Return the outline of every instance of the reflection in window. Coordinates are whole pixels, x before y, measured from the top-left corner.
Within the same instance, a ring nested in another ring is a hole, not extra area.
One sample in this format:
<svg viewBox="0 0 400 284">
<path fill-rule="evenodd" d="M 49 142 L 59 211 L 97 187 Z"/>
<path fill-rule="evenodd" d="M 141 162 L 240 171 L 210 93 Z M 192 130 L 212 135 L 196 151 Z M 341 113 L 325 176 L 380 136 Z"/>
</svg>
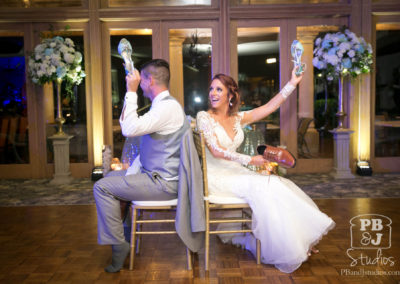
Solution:
<svg viewBox="0 0 400 284">
<path fill-rule="evenodd" d="M 70 141 L 69 151 L 70 153 L 70 163 L 88 163 L 88 157 L 87 126 L 85 80 L 83 80 L 81 84 L 73 87 L 73 94 L 68 96 L 65 87 L 65 83 L 62 84 L 61 89 L 61 97 L 62 101 L 61 105 L 62 109 L 62 114 L 66 121 L 63 125 L 63 131 L 69 135 L 74 136 Z M 58 127 L 54 119 L 57 117 L 57 100 L 56 87 L 53 85 L 53 99 L 46 98 L 46 111 L 45 109 L 47 126 L 46 131 L 46 136 L 49 137 L 57 133 Z M 75 50 L 81 52 L 82 56 L 82 69 L 85 65 L 83 37 L 80 35 L 69 35 L 65 37 L 69 37 L 75 44 Z M 52 163 L 54 160 L 54 155 L 52 141 L 48 138 L 47 145 L 47 157 L 48 163 Z"/>
<path fill-rule="evenodd" d="M 342 0 L 230 0 L 230 4 L 233 6 L 242 5 L 261 5 L 266 4 L 264 5 L 271 4 L 311 4 L 328 3 L 332 3 L 339 2 Z"/>
<path fill-rule="evenodd" d="M 198 5 L 211 5 L 211 0 L 108 0 L 109 7 L 132 7 L 145 6 L 149 7 L 154 6 L 154 7 L 159 6 L 177 6 Z"/>
<path fill-rule="evenodd" d="M 212 51 L 211 42 L 211 29 L 178 29 L 174 30 L 170 30 L 169 35 L 171 78 L 170 90 L 172 95 L 180 102 L 184 105 L 184 109 L 186 114 L 196 118 L 197 111 L 206 110 L 208 106 L 208 91 L 211 75 L 211 55 Z"/>
<path fill-rule="evenodd" d="M 13 0 L 9 1 L 5 0 L 7 1 L 0 1 L 0 7 L 21 7 L 25 8 L 38 7 L 81 7 L 82 5 L 82 0 L 49 0 L 45 1 L 41 0 Z"/>
<path fill-rule="evenodd" d="M 400 29 L 396 30 L 378 30 L 376 36 L 376 91 L 375 114 L 375 157 L 400 156 Z"/>
<path fill-rule="evenodd" d="M 127 139 L 122 134 L 119 122 L 119 118 L 123 108 L 126 89 L 124 62 L 123 58 L 118 54 L 118 44 L 122 38 L 126 38 L 131 43 L 133 51 L 132 57 L 135 69 L 140 70 L 141 65 L 152 59 L 152 39 L 151 30 L 133 30 L 128 32 L 130 34 L 120 35 L 112 35 L 110 40 L 111 46 L 111 69 L 112 103 L 113 133 L 113 152 L 115 157 L 123 159 L 122 155 Z M 138 94 L 138 113 L 141 115 L 148 111 L 151 101 L 142 95 L 142 91 L 139 85 Z M 128 161 L 129 163 L 133 161 Z"/>
<path fill-rule="evenodd" d="M 29 163 L 29 153 L 27 107 L 27 101 L 25 75 L 24 41 L 22 36 L 14 37 L 0 37 L 0 164 L 24 164 Z"/>
<path fill-rule="evenodd" d="M 267 103 L 279 90 L 279 28 L 238 28 L 238 81 L 242 103 L 241 111 L 249 110 Z M 261 132 L 267 143 L 271 145 L 280 145 L 280 126 L 279 109 L 266 118 L 252 125 L 253 130 Z"/>
</svg>

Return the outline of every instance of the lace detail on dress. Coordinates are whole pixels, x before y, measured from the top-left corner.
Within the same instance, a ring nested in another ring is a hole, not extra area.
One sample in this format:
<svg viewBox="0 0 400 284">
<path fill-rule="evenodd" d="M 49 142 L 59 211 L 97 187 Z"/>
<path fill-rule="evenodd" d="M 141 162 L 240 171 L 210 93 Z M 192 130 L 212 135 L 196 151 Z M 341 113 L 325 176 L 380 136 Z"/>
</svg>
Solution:
<svg viewBox="0 0 400 284">
<path fill-rule="evenodd" d="M 197 128 L 203 132 L 206 143 L 210 148 L 219 152 L 223 154 L 226 159 L 237 162 L 243 165 L 248 165 L 251 160 L 251 156 L 246 155 L 242 154 L 236 152 L 235 149 L 225 148 L 222 147 L 216 135 L 216 129 L 219 125 L 222 128 L 207 112 L 202 111 L 197 114 Z M 235 138 L 232 140 L 235 140 L 237 134 L 241 129 L 240 122 L 242 118 L 242 114 L 237 116 L 234 127 L 235 133 Z M 225 131 L 226 136 L 228 136 L 226 133 Z"/>
</svg>

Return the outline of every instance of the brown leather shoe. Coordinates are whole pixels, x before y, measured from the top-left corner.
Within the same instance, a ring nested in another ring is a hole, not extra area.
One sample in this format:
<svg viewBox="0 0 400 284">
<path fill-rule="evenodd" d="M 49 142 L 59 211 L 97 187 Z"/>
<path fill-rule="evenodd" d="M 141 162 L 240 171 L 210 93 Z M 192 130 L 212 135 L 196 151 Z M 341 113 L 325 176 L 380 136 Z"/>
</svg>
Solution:
<svg viewBox="0 0 400 284">
<path fill-rule="evenodd" d="M 294 156 L 288 151 L 282 148 L 280 148 L 268 145 L 260 145 L 257 147 L 257 151 L 261 156 L 262 154 L 264 158 L 269 161 L 278 163 L 278 165 L 283 167 L 286 168 L 293 168 L 296 164 L 296 160 Z"/>
</svg>

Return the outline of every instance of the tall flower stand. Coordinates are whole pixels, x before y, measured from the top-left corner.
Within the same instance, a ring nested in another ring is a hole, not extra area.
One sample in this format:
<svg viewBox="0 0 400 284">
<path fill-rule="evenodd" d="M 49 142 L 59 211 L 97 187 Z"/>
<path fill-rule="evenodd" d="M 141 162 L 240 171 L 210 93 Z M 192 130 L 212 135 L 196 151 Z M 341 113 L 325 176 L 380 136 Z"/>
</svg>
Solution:
<svg viewBox="0 0 400 284">
<path fill-rule="evenodd" d="M 350 136 L 354 131 L 350 129 L 341 128 L 337 128 L 329 131 L 334 135 L 334 165 L 333 172 L 330 174 L 336 179 L 345 179 L 354 178 L 354 176 L 351 172 L 349 165 L 349 146 Z"/>
<path fill-rule="evenodd" d="M 69 140 L 74 137 L 65 133 L 57 134 L 49 137 L 53 142 L 54 156 L 55 172 L 53 178 L 49 183 L 53 185 L 66 184 L 70 183 L 73 179 L 69 170 L 70 165 L 69 160 Z"/>
</svg>

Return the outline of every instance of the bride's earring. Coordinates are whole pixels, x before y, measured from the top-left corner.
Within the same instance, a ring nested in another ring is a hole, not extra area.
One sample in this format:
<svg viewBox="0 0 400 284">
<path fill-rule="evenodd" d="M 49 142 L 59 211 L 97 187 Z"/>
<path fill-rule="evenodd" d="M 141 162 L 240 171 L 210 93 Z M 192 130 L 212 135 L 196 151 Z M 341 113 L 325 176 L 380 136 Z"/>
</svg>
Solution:
<svg viewBox="0 0 400 284">
<path fill-rule="evenodd" d="M 229 105 L 231 108 L 233 104 L 232 103 L 232 99 L 229 99 Z"/>
</svg>

